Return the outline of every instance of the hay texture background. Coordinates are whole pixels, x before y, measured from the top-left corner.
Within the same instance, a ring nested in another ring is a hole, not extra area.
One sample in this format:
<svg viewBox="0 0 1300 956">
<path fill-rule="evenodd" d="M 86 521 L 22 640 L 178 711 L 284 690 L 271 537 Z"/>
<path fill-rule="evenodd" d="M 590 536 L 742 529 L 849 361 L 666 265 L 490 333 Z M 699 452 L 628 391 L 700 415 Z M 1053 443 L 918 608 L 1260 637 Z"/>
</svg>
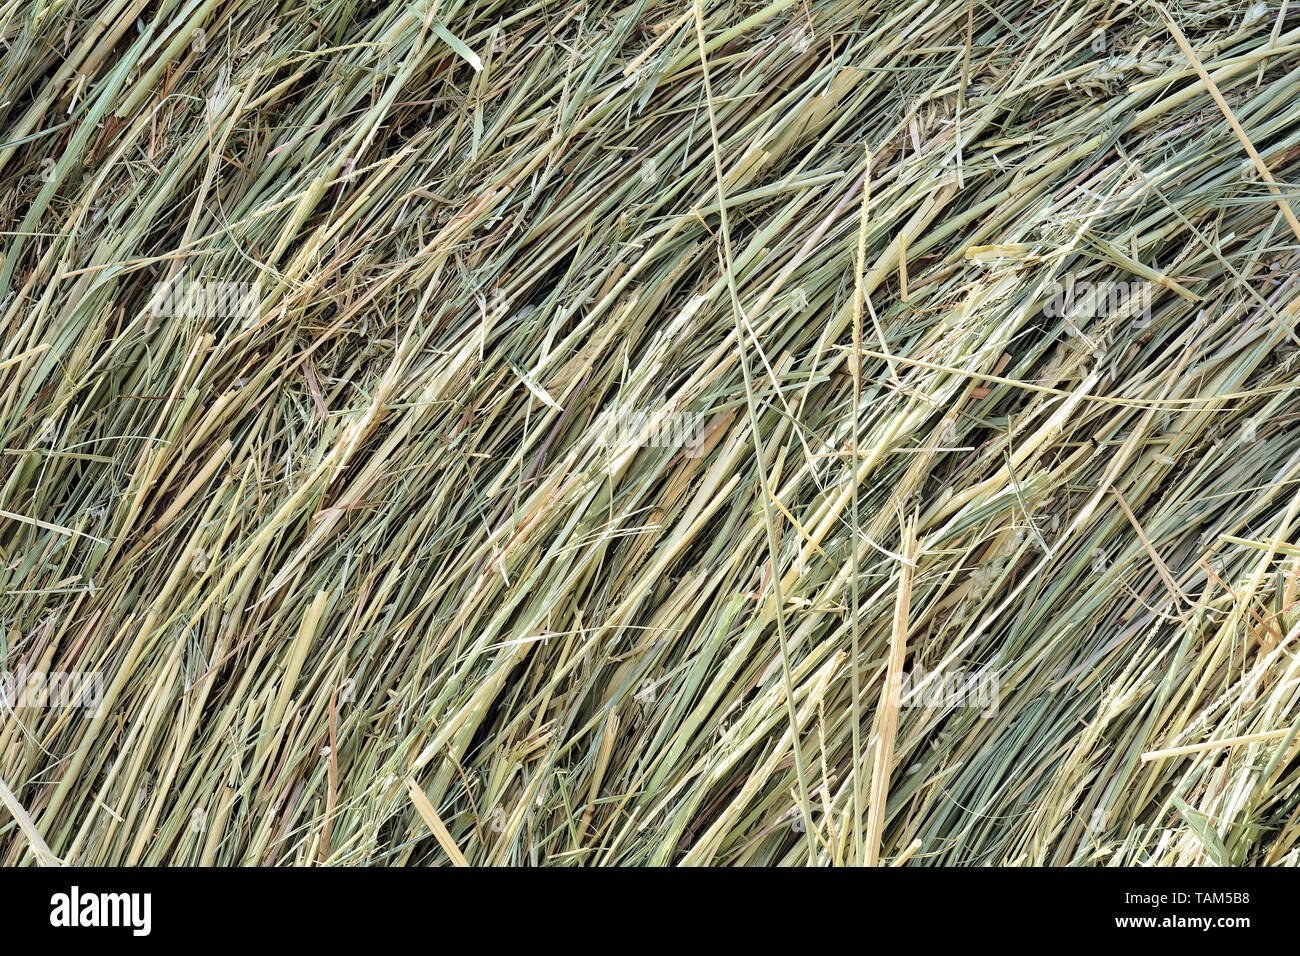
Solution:
<svg viewBox="0 0 1300 956">
<path fill-rule="evenodd" d="M 1146 2 L 414 2 L 375 0 L 0 1 L 0 667 L 11 679 L 0 721 L 0 860 L 7 864 L 426 865 L 1295 864 L 1300 821 L 1296 749 L 1300 443 L 1297 373 L 1300 12 L 1294 3 Z M 47 693 L 58 675 L 83 675 L 95 706 Z"/>
</svg>

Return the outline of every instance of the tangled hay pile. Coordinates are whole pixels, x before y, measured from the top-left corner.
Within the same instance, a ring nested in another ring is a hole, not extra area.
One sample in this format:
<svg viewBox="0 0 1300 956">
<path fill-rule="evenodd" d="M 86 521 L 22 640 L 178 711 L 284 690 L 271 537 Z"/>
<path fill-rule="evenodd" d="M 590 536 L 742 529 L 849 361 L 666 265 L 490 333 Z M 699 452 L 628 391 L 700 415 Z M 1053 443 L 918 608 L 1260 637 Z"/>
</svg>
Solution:
<svg viewBox="0 0 1300 956">
<path fill-rule="evenodd" d="M 1300 285 L 1300 11 L 1295 4 L 926 0 L 582 3 L 349 0 L 9 0 L 0 3 L 0 666 L 7 678 L 0 734 L 0 857 L 5 864 L 402 865 L 1295 864 L 1299 856 L 1300 594 Z"/>
</svg>

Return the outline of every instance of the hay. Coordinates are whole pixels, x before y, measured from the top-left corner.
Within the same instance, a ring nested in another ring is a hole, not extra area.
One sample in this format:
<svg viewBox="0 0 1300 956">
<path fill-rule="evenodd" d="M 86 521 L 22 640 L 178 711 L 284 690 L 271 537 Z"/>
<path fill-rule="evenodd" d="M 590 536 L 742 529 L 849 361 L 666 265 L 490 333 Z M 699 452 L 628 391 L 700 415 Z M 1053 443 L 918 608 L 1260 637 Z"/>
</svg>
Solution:
<svg viewBox="0 0 1300 956">
<path fill-rule="evenodd" d="M 0 323 L 0 669 L 10 676 L 0 734 L 0 860 L 7 864 L 398 865 L 1295 864 L 1300 826 L 1297 659 L 1300 489 L 1296 181 L 1300 166 L 1300 16 L 1285 4 L 970 3 L 572 3 L 99 1 L 88 5 L 0 2 Z"/>
</svg>

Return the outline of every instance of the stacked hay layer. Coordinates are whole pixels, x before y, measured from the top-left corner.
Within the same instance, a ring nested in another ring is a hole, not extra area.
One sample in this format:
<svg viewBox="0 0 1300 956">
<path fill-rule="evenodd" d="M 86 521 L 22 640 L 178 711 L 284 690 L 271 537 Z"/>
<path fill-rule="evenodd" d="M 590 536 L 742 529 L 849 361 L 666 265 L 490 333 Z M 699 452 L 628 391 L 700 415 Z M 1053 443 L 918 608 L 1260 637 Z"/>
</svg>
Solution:
<svg viewBox="0 0 1300 956">
<path fill-rule="evenodd" d="M 1300 11 L 1295 4 L 1072 2 L 603 2 L 0 0 L 0 671 L 0 863 L 366 865 L 1285 864 L 1298 860 L 1300 401 L 1297 384 L 1300 241 Z"/>
</svg>

